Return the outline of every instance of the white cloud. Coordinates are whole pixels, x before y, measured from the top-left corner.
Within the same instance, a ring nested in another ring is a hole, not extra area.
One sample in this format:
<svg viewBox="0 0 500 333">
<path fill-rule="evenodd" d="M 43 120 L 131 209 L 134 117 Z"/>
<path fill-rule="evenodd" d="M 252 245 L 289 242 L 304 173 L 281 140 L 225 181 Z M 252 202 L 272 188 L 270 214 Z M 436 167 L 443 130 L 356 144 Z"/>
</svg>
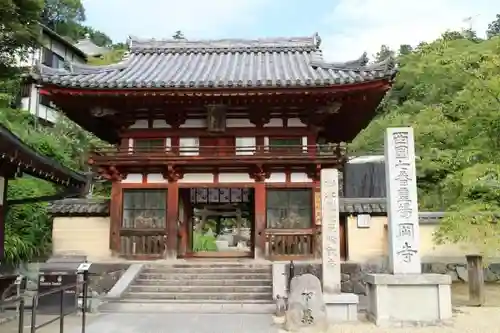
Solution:
<svg viewBox="0 0 500 333">
<path fill-rule="evenodd" d="M 131 33 L 138 37 L 155 38 L 163 38 L 171 36 L 176 30 L 182 30 L 186 36 L 195 36 L 199 39 L 221 34 L 235 26 L 241 26 L 250 24 L 265 0 L 210 0 L 184 0 L 180 1 L 168 0 L 82 0 L 87 12 L 87 23 L 97 29 L 104 31 L 117 41 Z"/>
<path fill-rule="evenodd" d="M 445 30 L 458 30 L 469 27 L 469 23 L 463 21 L 468 17 L 472 17 L 471 25 L 481 37 L 489 24 L 500 11 L 500 2 L 495 0 L 422 0 L 418 1 L 402 0 L 339 0 L 338 4 L 326 20 L 326 25 L 331 27 L 332 34 L 324 33 L 322 47 L 326 58 L 333 61 L 355 59 L 365 51 L 371 56 L 377 52 L 383 43 L 397 50 L 401 44 L 417 45 L 420 41 L 429 41 L 439 37 Z"/>
</svg>

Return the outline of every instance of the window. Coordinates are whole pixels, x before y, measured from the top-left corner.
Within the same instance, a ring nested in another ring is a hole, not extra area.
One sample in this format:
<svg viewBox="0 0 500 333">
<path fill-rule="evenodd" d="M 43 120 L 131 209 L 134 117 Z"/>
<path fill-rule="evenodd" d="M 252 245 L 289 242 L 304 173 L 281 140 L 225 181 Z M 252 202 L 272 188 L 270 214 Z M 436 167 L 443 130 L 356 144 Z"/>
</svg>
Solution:
<svg viewBox="0 0 500 333">
<path fill-rule="evenodd" d="M 151 229 L 160 228 L 165 228 L 166 224 L 166 196 L 167 192 L 164 190 L 125 190 L 123 194 L 123 216 L 122 227 L 125 228 Z"/>
<path fill-rule="evenodd" d="M 302 138 L 300 137 L 270 137 L 269 140 L 269 144 L 268 144 L 271 151 L 294 151 L 292 152 L 302 151 Z"/>
<path fill-rule="evenodd" d="M 312 192 L 308 189 L 268 189 L 266 194 L 267 208 L 267 228 L 283 228 L 287 229 L 306 228 L 310 228 L 312 224 Z"/>
<path fill-rule="evenodd" d="M 141 151 L 151 151 L 155 150 L 157 151 L 163 149 L 165 146 L 165 139 L 134 139 L 134 149 L 136 149 L 140 152 Z"/>
<path fill-rule="evenodd" d="M 42 63 L 47 66 L 54 68 L 63 68 L 64 66 L 64 58 L 56 54 L 52 51 L 46 48 L 42 49 L 43 58 Z"/>
</svg>

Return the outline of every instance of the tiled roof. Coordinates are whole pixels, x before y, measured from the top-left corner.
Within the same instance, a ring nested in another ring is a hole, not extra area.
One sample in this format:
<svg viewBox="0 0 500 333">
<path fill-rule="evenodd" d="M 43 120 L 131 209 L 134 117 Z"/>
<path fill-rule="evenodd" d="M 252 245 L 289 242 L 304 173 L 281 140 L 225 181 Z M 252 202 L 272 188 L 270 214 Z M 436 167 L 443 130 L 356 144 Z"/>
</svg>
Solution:
<svg viewBox="0 0 500 333">
<path fill-rule="evenodd" d="M 109 216 L 109 207 L 110 199 L 64 199 L 62 200 L 54 201 L 49 204 L 48 209 L 49 213 L 55 216 Z"/>
<path fill-rule="evenodd" d="M 129 52 L 127 59 L 117 64 L 106 66 L 93 66 L 68 64 L 66 69 L 55 69 L 40 65 L 38 69 L 42 83 L 64 86 L 94 89 L 105 88 L 240 88 L 321 87 L 344 84 L 358 83 L 392 78 L 396 72 L 394 60 L 388 59 L 380 63 L 368 65 L 366 54 L 356 60 L 343 63 L 329 63 L 324 61 L 319 45 L 319 36 L 310 37 L 262 39 L 253 40 L 231 39 L 198 41 L 176 40 L 148 40 L 130 39 L 129 44 Z"/>
<path fill-rule="evenodd" d="M 385 198 L 341 198 L 339 204 L 339 208 L 341 213 L 354 214 L 386 214 L 387 211 L 386 200 Z"/>
<path fill-rule="evenodd" d="M 75 44 L 73 45 L 76 47 L 89 57 L 95 57 L 103 55 L 111 51 L 110 50 L 109 48 L 103 47 L 98 46 L 92 42 L 89 38 L 86 38 L 79 41 Z"/>
</svg>

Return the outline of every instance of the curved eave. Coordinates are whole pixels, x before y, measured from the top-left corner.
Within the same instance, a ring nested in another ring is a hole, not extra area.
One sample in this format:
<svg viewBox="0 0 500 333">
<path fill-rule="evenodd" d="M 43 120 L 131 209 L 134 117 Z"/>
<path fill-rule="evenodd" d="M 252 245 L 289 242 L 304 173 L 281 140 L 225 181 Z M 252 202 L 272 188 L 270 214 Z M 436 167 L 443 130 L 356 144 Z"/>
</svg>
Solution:
<svg viewBox="0 0 500 333">
<path fill-rule="evenodd" d="M 12 165 L 15 169 L 26 173 L 32 176 L 52 182 L 59 185 L 77 188 L 84 186 L 86 182 L 86 176 L 74 171 L 47 157 L 40 154 L 28 146 L 4 126 L 0 124 L 0 162 L 5 161 L 5 163 Z"/>
<path fill-rule="evenodd" d="M 270 94 L 283 93 L 319 92 L 323 93 L 330 92 L 354 90 L 361 90 L 385 87 L 389 88 L 393 80 L 396 73 L 389 75 L 385 75 L 369 80 L 358 80 L 346 82 L 331 82 L 327 80 L 319 82 L 308 82 L 298 85 L 291 82 L 279 82 L 272 84 L 258 83 L 254 85 L 245 85 L 240 83 L 221 85 L 197 85 L 193 84 L 177 85 L 170 85 L 166 84 L 158 86 L 148 85 L 126 85 L 122 86 L 116 85 L 87 85 L 67 84 L 63 81 L 39 79 L 39 82 L 44 86 L 46 90 L 53 91 L 60 93 L 68 93 L 77 92 L 80 94 L 121 94 L 128 95 L 132 94 L 145 95 L 184 95 L 192 93 L 202 93 L 207 95 L 221 93 L 250 95 L 260 93 L 266 93 Z"/>
</svg>

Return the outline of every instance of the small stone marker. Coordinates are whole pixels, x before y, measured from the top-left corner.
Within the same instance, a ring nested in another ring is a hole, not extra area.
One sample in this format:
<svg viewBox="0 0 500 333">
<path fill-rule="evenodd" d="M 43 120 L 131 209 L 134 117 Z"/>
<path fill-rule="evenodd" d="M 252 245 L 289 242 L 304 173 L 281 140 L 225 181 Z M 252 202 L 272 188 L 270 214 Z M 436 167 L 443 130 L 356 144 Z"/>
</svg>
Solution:
<svg viewBox="0 0 500 333">
<path fill-rule="evenodd" d="M 321 170 L 320 178 L 322 221 L 321 229 L 322 233 L 322 273 L 323 291 L 326 293 L 336 294 L 341 292 L 341 276 L 340 253 L 339 224 L 339 173 L 338 169 L 328 168 Z"/>
<path fill-rule="evenodd" d="M 317 333 L 326 331 L 328 327 L 328 323 L 325 303 L 324 303 L 320 280 L 315 276 L 311 274 L 304 274 L 294 277 L 291 282 L 289 298 L 288 299 L 288 308 L 285 315 L 285 329 L 292 332 L 297 332 L 307 328 L 311 328 L 313 332 Z"/>
<path fill-rule="evenodd" d="M 392 274 L 421 274 L 421 262 L 419 250 L 420 243 L 419 230 L 416 169 L 415 164 L 415 154 L 413 128 L 408 127 L 403 128 L 388 128 L 385 137 L 385 159 L 388 217 L 389 245 L 389 266 Z"/>
</svg>

